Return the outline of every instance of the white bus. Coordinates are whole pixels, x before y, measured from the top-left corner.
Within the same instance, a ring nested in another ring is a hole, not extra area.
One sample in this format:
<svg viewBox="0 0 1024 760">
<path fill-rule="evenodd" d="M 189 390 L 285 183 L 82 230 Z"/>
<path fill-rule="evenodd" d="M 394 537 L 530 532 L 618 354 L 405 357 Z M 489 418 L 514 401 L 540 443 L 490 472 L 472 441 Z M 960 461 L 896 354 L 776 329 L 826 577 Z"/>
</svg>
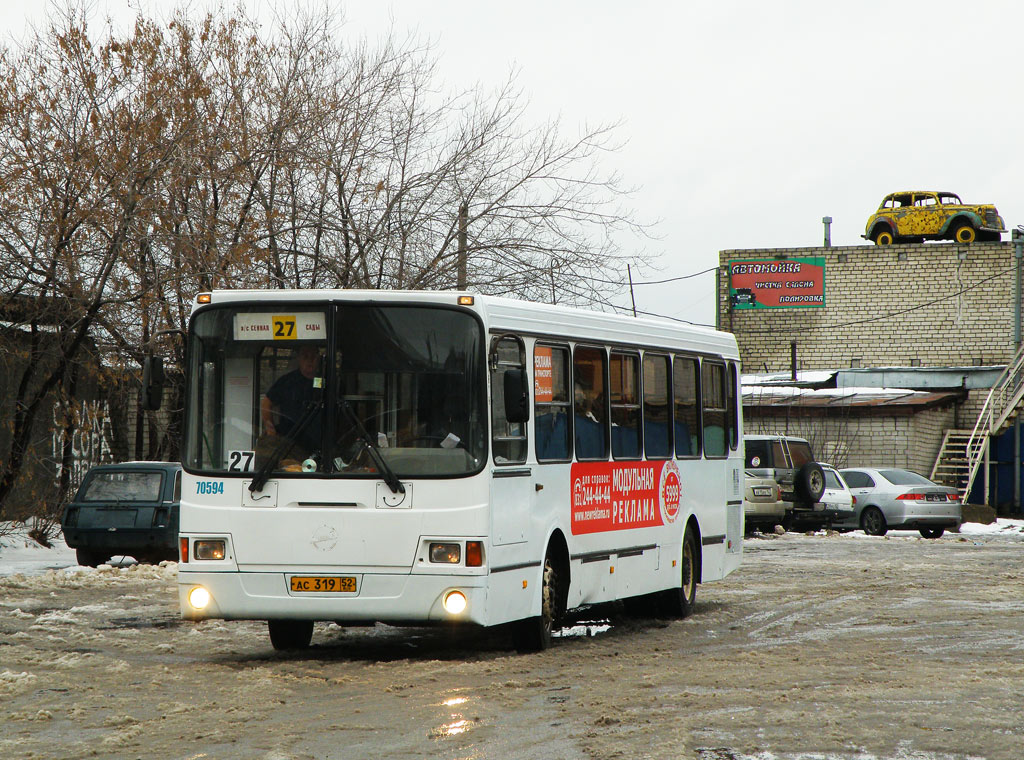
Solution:
<svg viewBox="0 0 1024 760">
<path fill-rule="evenodd" d="M 636 596 L 677 617 L 692 611 L 697 583 L 725 577 L 741 560 L 743 471 L 738 354 L 733 335 L 703 328 L 470 294 L 435 291 L 216 291 L 198 296 L 189 324 L 180 529 L 179 598 L 183 617 L 267 620 L 271 643 L 278 650 L 309 646 L 315 620 L 345 625 L 462 623 L 483 626 L 510 624 L 521 650 L 544 649 L 567 610 Z"/>
</svg>

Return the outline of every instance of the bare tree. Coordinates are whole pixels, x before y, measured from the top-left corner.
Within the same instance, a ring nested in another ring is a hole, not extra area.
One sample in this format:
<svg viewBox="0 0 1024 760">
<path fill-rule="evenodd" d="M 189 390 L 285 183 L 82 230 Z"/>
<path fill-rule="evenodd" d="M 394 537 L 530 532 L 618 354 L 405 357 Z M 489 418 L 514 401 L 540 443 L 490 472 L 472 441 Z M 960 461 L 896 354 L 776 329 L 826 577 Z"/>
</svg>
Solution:
<svg viewBox="0 0 1024 760">
<path fill-rule="evenodd" d="M 16 375 L 2 404 L 8 428 L 0 434 L 0 517 L 21 473 L 47 406 L 65 404 L 56 425 L 66 437 L 74 434 L 76 385 L 86 373 L 123 388 L 160 332 L 184 327 L 193 294 L 216 287 L 454 288 L 462 267 L 471 290 L 546 300 L 555 287 L 562 302 L 605 303 L 615 272 L 642 257 L 621 252 L 615 243 L 619 230 L 645 231 L 622 205 L 628 194 L 617 177 L 601 173 L 600 156 L 616 147 L 614 126 L 597 126 L 566 138 L 560 123 L 529 126 L 514 74 L 493 93 L 475 89 L 448 94 L 436 87 L 435 53 L 414 39 L 345 45 L 329 13 L 298 13 L 267 32 L 241 10 L 191 18 L 182 10 L 166 23 L 140 18 L 128 34 L 104 27 L 94 36 L 83 6 L 75 6 L 22 46 L 0 50 L 0 233 L 0 317 L 8 323 L 5 361 Z M 181 409 L 184 358 L 181 342 L 164 341 L 178 372 L 170 407 Z M 460 261 L 458 215 L 467 208 L 465 259 Z M 176 453 L 173 426 L 167 439 L 150 445 L 169 457 Z"/>
</svg>

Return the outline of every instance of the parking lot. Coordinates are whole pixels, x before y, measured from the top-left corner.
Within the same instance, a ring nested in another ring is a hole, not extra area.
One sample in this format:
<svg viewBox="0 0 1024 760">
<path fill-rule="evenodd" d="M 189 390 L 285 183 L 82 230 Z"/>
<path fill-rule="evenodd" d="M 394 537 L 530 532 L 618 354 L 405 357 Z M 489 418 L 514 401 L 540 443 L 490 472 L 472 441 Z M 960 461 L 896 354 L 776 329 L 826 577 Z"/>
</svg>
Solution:
<svg viewBox="0 0 1024 760">
<path fill-rule="evenodd" d="M 501 636 L 390 628 L 350 628 L 318 623 L 311 651 L 284 655 L 271 650 L 263 623 L 210 621 L 199 625 L 178 620 L 173 564 L 0 577 L 0 756 L 31 758 L 394 758 L 627 758 L 911 760 L 1016 760 L 1024 755 L 1024 536 L 1016 526 L 998 532 L 951 534 L 929 541 L 907 531 L 871 538 L 862 533 L 772 536 L 747 540 L 743 567 L 724 581 L 700 586 L 696 616 L 671 622 L 600 616 L 567 630 L 552 649 L 536 655 L 516 655 Z"/>
</svg>

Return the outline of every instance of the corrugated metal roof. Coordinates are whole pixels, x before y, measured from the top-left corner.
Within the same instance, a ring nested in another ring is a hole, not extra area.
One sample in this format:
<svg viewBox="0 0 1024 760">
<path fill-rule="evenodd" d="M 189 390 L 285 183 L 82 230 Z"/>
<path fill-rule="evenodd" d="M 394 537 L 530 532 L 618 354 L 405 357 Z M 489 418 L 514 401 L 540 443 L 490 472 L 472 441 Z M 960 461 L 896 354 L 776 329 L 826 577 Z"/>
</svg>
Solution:
<svg viewBox="0 0 1024 760">
<path fill-rule="evenodd" d="M 744 407 L 837 408 L 862 409 L 901 408 L 907 411 L 918 410 L 952 403 L 963 398 L 965 393 L 958 391 L 928 392 L 903 389 L 870 388 L 834 388 L 812 389 L 804 387 L 792 387 L 744 384 L 742 388 L 742 399 Z"/>
</svg>

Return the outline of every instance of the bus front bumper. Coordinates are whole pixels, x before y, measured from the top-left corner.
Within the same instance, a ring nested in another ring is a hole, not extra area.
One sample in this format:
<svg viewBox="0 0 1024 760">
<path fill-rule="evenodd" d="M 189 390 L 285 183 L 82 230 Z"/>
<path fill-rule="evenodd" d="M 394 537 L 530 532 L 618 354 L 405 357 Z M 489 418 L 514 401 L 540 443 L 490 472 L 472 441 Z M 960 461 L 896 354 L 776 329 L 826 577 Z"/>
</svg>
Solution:
<svg viewBox="0 0 1024 760">
<path fill-rule="evenodd" d="M 444 622 L 486 624 L 486 576 L 468 576 L 364 573 L 355 575 L 358 589 L 354 592 L 290 591 L 289 579 L 294 573 L 270 572 L 188 572 L 179 570 L 178 583 L 179 601 L 182 617 L 189 620 L 218 619 L 254 620 L 273 619 L 300 619 L 337 622 L 342 625 L 378 622 L 419 625 Z M 465 609 L 455 615 L 445 609 L 445 598 L 452 592 L 460 592 L 466 599 Z M 206 589 L 210 601 L 200 610 L 190 601 L 196 588 Z"/>
</svg>

